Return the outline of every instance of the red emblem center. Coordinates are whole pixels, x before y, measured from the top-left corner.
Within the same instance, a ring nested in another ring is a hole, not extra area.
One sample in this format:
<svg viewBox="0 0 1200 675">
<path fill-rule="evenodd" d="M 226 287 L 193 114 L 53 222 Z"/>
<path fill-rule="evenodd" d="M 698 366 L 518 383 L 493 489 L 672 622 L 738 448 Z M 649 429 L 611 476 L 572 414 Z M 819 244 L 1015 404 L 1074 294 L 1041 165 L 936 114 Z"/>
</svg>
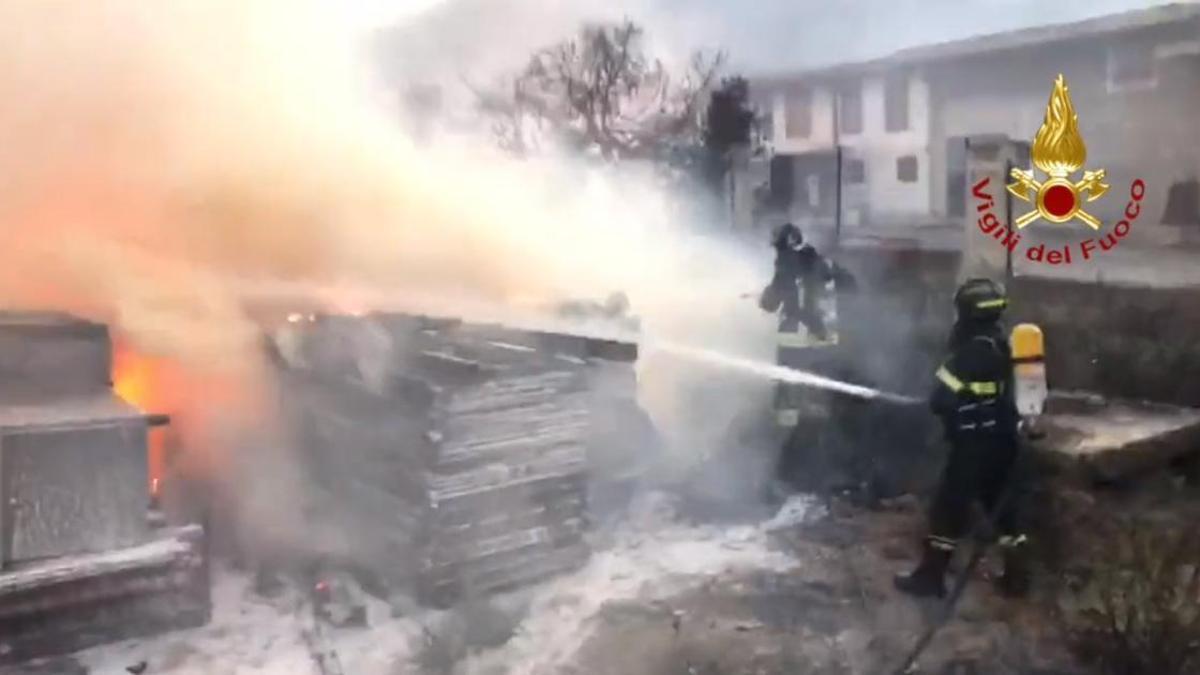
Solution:
<svg viewBox="0 0 1200 675">
<path fill-rule="evenodd" d="M 1046 190 L 1043 200 L 1043 204 L 1047 212 L 1056 217 L 1063 217 L 1070 213 L 1075 208 L 1075 196 L 1073 191 L 1065 185 L 1055 185 Z"/>
</svg>

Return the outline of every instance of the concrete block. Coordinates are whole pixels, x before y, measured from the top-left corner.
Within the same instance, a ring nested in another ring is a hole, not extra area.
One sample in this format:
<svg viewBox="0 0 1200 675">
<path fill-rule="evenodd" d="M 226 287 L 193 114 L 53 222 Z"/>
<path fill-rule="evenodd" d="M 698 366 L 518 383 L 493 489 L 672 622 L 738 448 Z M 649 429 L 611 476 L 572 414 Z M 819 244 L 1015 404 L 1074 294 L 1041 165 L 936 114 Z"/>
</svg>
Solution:
<svg viewBox="0 0 1200 675">
<path fill-rule="evenodd" d="M 1105 399 L 1094 395 L 1056 392 L 1052 395 L 1042 422 L 1047 435 L 1032 444 L 1034 450 L 1054 464 L 1089 480 L 1111 481 L 1164 467 L 1176 459 L 1200 451 L 1200 410 L 1153 403 Z"/>
<path fill-rule="evenodd" d="M 0 416 L 0 566 L 57 556 L 101 551 L 139 543 L 147 534 L 146 512 L 148 501 L 147 484 L 146 421 L 139 412 L 126 406 L 118 411 L 121 416 L 73 419 L 61 400 L 33 409 L 42 416 L 36 424 L 14 425 L 12 415 Z"/>
<path fill-rule="evenodd" d="M 0 312 L 0 382 L 6 388 L 23 384 L 35 384 L 65 393 L 84 393 L 107 387 L 110 379 L 111 361 L 111 343 L 106 326 L 58 314 Z"/>
</svg>

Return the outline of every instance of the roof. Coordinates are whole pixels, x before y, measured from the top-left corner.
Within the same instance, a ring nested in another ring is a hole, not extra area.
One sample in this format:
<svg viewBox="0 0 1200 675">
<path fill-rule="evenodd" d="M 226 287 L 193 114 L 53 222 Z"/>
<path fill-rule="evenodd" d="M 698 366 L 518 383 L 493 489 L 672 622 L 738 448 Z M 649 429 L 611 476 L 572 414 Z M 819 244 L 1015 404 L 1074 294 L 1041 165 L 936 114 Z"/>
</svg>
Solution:
<svg viewBox="0 0 1200 675">
<path fill-rule="evenodd" d="M 751 78 L 757 82 L 783 81 L 812 76 L 829 76 L 865 70 L 882 69 L 897 66 L 948 60 L 987 53 L 1005 51 L 1133 31 L 1159 26 L 1190 21 L 1200 21 L 1200 3 L 1195 2 L 1176 3 L 1107 15 L 1075 22 L 1054 24 L 971 37 L 959 40 L 907 48 L 883 57 L 864 61 L 835 64 L 815 68 L 765 74 Z"/>
</svg>

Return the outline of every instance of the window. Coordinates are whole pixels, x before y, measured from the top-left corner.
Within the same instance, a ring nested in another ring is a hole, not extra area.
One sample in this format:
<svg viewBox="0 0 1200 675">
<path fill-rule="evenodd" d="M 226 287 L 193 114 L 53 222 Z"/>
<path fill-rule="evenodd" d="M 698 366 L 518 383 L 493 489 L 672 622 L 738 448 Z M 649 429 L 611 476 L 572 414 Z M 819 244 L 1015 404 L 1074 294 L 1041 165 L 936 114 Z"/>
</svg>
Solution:
<svg viewBox="0 0 1200 675">
<path fill-rule="evenodd" d="M 855 159 L 846 159 L 843 165 L 843 182 L 846 184 L 861 184 L 865 182 L 865 165 L 863 160 Z"/>
<path fill-rule="evenodd" d="M 1107 88 L 1110 93 L 1124 90 L 1153 89 L 1157 83 L 1156 61 L 1153 46 L 1145 44 L 1126 44 L 1111 45 L 1107 51 Z"/>
<path fill-rule="evenodd" d="M 857 88 L 849 88 L 843 90 L 838 97 L 838 114 L 839 132 L 845 134 L 860 134 L 863 129 L 863 123 L 861 89 Z"/>
<path fill-rule="evenodd" d="M 909 81 L 906 75 L 889 76 L 885 82 L 885 127 L 888 132 L 904 131 L 909 129 Z"/>
<path fill-rule="evenodd" d="M 910 155 L 897 158 L 897 178 L 899 182 L 910 183 L 914 183 L 918 181 L 918 163 L 916 157 Z"/>
<path fill-rule="evenodd" d="M 787 138 L 806 138 L 811 134 L 812 126 L 812 117 L 811 92 L 806 89 L 800 89 L 789 92 L 785 100 L 785 134 Z"/>
</svg>

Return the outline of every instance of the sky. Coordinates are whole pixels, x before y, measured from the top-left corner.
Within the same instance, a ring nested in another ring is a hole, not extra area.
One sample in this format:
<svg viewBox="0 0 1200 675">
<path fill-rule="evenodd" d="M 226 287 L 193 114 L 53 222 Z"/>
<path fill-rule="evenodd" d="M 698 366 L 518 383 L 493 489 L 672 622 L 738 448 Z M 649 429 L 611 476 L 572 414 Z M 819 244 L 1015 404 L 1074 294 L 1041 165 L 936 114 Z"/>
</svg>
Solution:
<svg viewBox="0 0 1200 675">
<path fill-rule="evenodd" d="M 585 19 L 630 17 L 646 26 L 665 53 L 685 54 L 698 47 L 723 49 L 729 54 L 731 68 L 748 73 L 810 67 L 876 57 L 907 47 L 1044 24 L 1066 22 L 1160 4 L 1149 0 L 918 0 L 392 0 L 348 0 L 342 4 L 383 25 L 393 21 L 406 24 L 398 40 L 404 50 L 424 54 L 416 61 L 430 68 L 446 65 L 447 54 L 459 69 L 471 64 L 508 63 L 514 54 L 527 54 L 531 46 L 553 41 Z"/>
<path fill-rule="evenodd" d="M 726 47 L 735 61 L 749 70 L 770 70 L 807 67 L 872 58 L 908 47 L 1045 24 L 1068 22 L 1162 3 L 1144 0 L 1062 0 L 1057 2 L 1030 0 L 770 0 L 744 4 L 754 9 L 738 11 L 737 3 L 717 0 L 656 0 L 670 8 L 670 13 L 695 11 L 704 17 L 705 37 Z"/>
<path fill-rule="evenodd" d="M 447 0 L 325 0 L 332 11 L 344 17 L 349 24 L 359 29 L 368 30 L 405 20 Z"/>
</svg>

